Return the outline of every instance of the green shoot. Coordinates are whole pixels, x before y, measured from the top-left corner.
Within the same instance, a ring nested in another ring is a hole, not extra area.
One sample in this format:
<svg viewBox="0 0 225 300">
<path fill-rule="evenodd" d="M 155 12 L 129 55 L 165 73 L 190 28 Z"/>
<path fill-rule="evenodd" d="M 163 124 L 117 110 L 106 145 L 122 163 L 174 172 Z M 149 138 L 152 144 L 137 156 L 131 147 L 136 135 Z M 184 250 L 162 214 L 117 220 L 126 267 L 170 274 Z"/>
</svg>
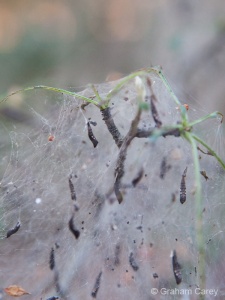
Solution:
<svg viewBox="0 0 225 300">
<path fill-rule="evenodd" d="M 220 112 L 216 111 L 216 112 L 211 113 L 201 118 L 189 123 L 189 127 L 190 125 L 191 127 L 204 121 L 211 118 L 215 118 L 218 117 L 219 114 L 221 117 L 221 124 L 223 121 L 223 116 Z"/>
<path fill-rule="evenodd" d="M 55 92 L 72 96 L 72 97 L 80 99 L 87 102 L 92 103 L 97 106 L 98 106 L 98 102 L 97 102 L 92 99 L 86 97 L 74 92 L 70 92 L 70 91 L 58 88 L 41 85 L 37 86 L 29 87 L 19 90 L 18 90 L 5 97 L 5 98 L 0 101 L 0 104 L 6 101 L 12 96 L 17 94 L 20 93 L 37 89 L 41 89 L 48 90 Z"/>
</svg>

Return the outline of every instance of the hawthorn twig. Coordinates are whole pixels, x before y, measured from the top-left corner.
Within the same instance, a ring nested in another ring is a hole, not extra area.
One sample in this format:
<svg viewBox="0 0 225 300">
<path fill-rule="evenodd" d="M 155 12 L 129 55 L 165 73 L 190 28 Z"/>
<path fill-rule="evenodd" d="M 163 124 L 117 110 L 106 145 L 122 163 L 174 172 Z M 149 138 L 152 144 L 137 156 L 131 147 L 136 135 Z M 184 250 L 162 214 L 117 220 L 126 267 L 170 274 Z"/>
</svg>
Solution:
<svg viewBox="0 0 225 300">
<path fill-rule="evenodd" d="M 127 151 L 128 148 L 130 144 L 136 135 L 137 133 L 137 127 L 139 123 L 141 114 L 141 110 L 139 106 L 137 113 L 135 117 L 131 123 L 130 129 L 125 137 L 121 146 L 116 165 L 115 172 L 115 177 L 116 179 L 114 185 L 114 191 L 117 199 L 120 205 L 122 203 L 123 199 L 122 193 L 120 192 L 120 188 L 121 180 L 124 174 L 124 163 L 126 159 Z"/>
</svg>

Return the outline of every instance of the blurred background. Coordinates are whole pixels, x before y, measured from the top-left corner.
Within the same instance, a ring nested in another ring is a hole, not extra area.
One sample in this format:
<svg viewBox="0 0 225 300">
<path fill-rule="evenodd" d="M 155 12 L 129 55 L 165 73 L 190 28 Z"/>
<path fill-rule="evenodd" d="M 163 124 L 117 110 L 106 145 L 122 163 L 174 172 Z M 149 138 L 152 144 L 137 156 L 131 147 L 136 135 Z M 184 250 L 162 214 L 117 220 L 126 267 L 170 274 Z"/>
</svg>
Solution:
<svg viewBox="0 0 225 300">
<path fill-rule="evenodd" d="M 144 0 L 140 1 L 128 0 L 85 0 L 79 1 L 73 0 L 24 0 L 16 1 L 8 0 L 0 2 L 0 93 L 2 97 L 14 90 L 27 86 L 45 84 L 65 88 L 79 87 L 91 83 L 98 83 L 106 80 L 112 80 L 143 67 L 161 65 L 176 91 L 184 97 L 186 102 L 190 103 L 193 99 L 197 99 L 208 111 L 219 110 L 225 113 L 225 6 L 223 0 L 212 1 L 208 0 L 164 0 L 154 1 Z"/>
</svg>

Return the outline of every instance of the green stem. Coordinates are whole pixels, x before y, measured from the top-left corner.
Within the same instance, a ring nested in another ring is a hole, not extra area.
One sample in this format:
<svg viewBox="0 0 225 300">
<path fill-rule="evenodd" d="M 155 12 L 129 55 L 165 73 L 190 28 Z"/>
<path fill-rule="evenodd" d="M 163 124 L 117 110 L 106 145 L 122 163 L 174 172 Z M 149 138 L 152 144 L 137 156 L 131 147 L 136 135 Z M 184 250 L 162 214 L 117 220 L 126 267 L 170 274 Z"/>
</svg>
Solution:
<svg viewBox="0 0 225 300">
<path fill-rule="evenodd" d="M 196 237 L 198 253 L 198 267 L 199 285 L 200 289 L 205 289 L 206 280 L 205 259 L 205 245 L 204 241 L 203 220 L 203 210 L 202 191 L 200 173 L 200 167 L 198 155 L 197 145 L 194 138 L 191 133 L 187 132 L 185 132 L 184 136 L 190 143 L 192 147 L 193 158 L 194 162 L 195 182 L 196 187 L 195 200 L 195 211 L 196 233 Z M 204 295 L 200 295 L 200 299 L 204 299 Z"/>
<path fill-rule="evenodd" d="M 192 137 L 206 148 L 212 156 L 214 156 L 220 164 L 225 171 L 225 162 L 217 155 L 215 151 L 210 148 L 212 147 L 210 147 L 201 139 L 196 135 L 193 133 L 192 132 Z"/>
<path fill-rule="evenodd" d="M 98 106 L 98 102 L 95 101 L 91 99 L 81 95 L 74 92 L 71 92 L 63 89 L 52 87 L 41 85 L 40 86 L 36 86 L 30 87 L 25 88 L 12 93 L 0 101 L 0 104 L 8 100 L 8 98 L 19 93 L 32 90 L 39 89 L 50 90 L 59 93 L 61 93 L 72 96 L 87 102 L 92 103 L 97 106 Z"/>
<path fill-rule="evenodd" d="M 183 106 L 173 91 L 170 85 L 162 71 L 161 68 L 157 67 L 153 68 L 152 68 L 154 72 L 158 73 L 157 74 L 164 84 L 167 90 L 168 90 L 176 104 L 179 106 L 181 113 L 182 119 L 184 124 L 186 124 L 188 120 L 186 108 Z"/>
<path fill-rule="evenodd" d="M 179 106 L 183 105 L 181 103 L 173 91 L 171 87 L 166 78 L 161 69 L 155 68 L 154 69 L 162 81 L 169 92 L 177 105 Z"/>
<path fill-rule="evenodd" d="M 181 132 L 183 128 L 182 125 L 178 124 L 176 125 L 168 126 L 164 126 L 159 129 L 154 129 L 151 134 L 150 138 L 151 140 L 155 140 L 160 137 L 166 135 L 170 132 L 172 133 L 174 131 L 175 133 L 175 130 L 179 130 Z"/>
<path fill-rule="evenodd" d="M 203 117 L 190 123 L 189 124 L 190 127 L 202 122 L 210 118 L 214 118 L 218 116 L 219 115 L 223 115 L 219 112 L 217 111 L 215 112 L 214 112 Z"/>
<path fill-rule="evenodd" d="M 110 99 L 111 101 L 112 96 L 113 96 L 120 91 L 121 87 L 122 89 L 124 85 L 132 79 L 136 77 L 137 76 L 141 76 L 146 75 L 146 74 L 151 72 L 154 71 L 152 68 L 148 68 L 148 69 L 141 70 L 133 73 L 125 77 L 110 91 L 107 95 L 105 100 L 108 106 Z"/>
<path fill-rule="evenodd" d="M 93 85 L 91 85 L 91 87 L 95 95 L 99 102 L 100 104 L 102 101 L 102 100 L 95 86 Z"/>
</svg>

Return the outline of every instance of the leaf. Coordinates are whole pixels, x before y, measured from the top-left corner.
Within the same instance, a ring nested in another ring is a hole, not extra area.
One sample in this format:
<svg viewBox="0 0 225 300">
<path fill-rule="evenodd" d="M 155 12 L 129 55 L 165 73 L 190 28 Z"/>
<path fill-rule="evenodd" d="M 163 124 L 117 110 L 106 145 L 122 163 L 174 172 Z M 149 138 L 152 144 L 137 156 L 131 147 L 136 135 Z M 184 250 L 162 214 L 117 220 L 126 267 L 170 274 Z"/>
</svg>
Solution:
<svg viewBox="0 0 225 300">
<path fill-rule="evenodd" d="M 21 287 L 16 285 L 11 285 L 4 289 L 5 293 L 6 293 L 11 296 L 18 297 L 22 296 L 26 294 L 31 294 L 29 293 Z"/>
</svg>

